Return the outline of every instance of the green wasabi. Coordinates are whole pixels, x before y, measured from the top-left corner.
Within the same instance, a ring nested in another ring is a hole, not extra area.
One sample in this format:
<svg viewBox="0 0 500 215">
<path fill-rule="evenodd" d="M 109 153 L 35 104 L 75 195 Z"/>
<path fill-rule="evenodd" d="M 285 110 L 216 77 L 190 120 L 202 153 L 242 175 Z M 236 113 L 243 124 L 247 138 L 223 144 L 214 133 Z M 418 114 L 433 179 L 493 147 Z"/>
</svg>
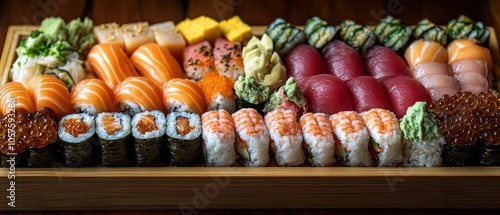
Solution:
<svg viewBox="0 0 500 215">
<path fill-rule="evenodd" d="M 44 19 L 41 23 L 40 29 L 39 30 L 43 32 L 44 35 L 48 38 L 51 43 L 54 43 L 61 40 L 66 40 L 67 37 L 66 32 L 66 26 L 65 22 L 62 18 L 58 17 L 49 17 Z"/>
<path fill-rule="evenodd" d="M 425 102 L 417 102 L 412 106 L 408 108 L 406 114 L 400 121 L 400 127 L 404 134 L 404 138 L 408 140 L 419 140 L 419 141 L 432 139 L 437 138 L 441 136 L 439 132 L 435 115 L 427 109 Z"/>
<path fill-rule="evenodd" d="M 48 39 L 50 43 L 55 43 L 59 41 L 65 41 L 69 43 L 71 47 L 74 47 L 82 56 L 86 56 L 88 52 L 95 43 L 93 32 L 93 21 L 87 17 L 82 21 L 78 18 L 71 21 L 66 25 L 63 19 L 59 17 L 48 17 L 42 21 L 39 31 L 43 32 L 43 35 Z"/>
<path fill-rule="evenodd" d="M 281 105 L 283 101 L 280 97 L 280 92 L 283 91 L 283 93 L 284 99 L 292 102 L 300 108 L 304 108 L 306 104 L 306 100 L 301 90 L 293 77 L 290 77 L 286 82 L 286 84 L 282 86 L 279 90 L 275 92 L 270 96 L 269 101 L 266 105 L 265 109 L 267 110 L 265 111 L 270 111 L 274 110 L 277 106 Z"/>
<path fill-rule="evenodd" d="M 256 105 L 265 102 L 269 100 L 270 92 L 269 87 L 260 84 L 255 80 L 254 76 L 240 76 L 234 85 L 235 92 L 239 99 L 243 100 L 247 102 Z"/>
</svg>

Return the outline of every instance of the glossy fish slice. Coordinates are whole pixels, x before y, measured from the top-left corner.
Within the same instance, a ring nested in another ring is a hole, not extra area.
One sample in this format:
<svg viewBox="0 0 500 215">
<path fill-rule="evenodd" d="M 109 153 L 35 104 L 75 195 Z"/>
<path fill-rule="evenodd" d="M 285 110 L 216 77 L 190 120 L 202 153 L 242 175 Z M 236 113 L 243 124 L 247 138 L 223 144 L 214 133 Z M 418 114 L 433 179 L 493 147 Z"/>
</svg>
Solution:
<svg viewBox="0 0 500 215">
<path fill-rule="evenodd" d="M 31 113 L 35 111 L 35 105 L 32 96 L 22 83 L 18 82 L 8 82 L 0 87 L 0 111 L 1 115 L 5 115 L 9 113 L 14 110 L 21 109 L 27 112 L 27 113 Z"/>
<path fill-rule="evenodd" d="M 71 93 L 71 102 L 74 108 L 81 111 L 92 115 L 96 115 L 103 112 L 113 112 L 118 110 L 116 101 L 115 100 L 115 96 L 113 92 L 105 82 L 99 79 L 85 79 L 79 83 Z"/>
<path fill-rule="evenodd" d="M 193 81 L 186 79 L 173 79 L 168 82 L 162 87 L 163 93 L 162 101 L 165 108 L 170 112 L 179 111 L 183 111 L 194 112 L 200 115 L 204 113 L 207 109 L 205 100 L 203 92 L 199 85 Z"/>
<path fill-rule="evenodd" d="M 52 76 L 45 75 L 41 75 L 31 79 L 28 85 L 28 91 L 30 91 L 33 97 L 36 108 L 37 111 L 41 111 L 44 107 L 48 107 L 52 109 L 56 114 L 58 119 L 60 119 L 66 115 L 70 114 L 75 112 L 75 111 L 70 101 L 70 94 L 65 84 L 59 79 Z"/>
<path fill-rule="evenodd" d="M 127 108 L 135 109 L 132 111 L 135 113 L 139 112 L 146 111 L 158 110 L 164 113 L 166 113 L 165 109 L 162 103 L 162 93 L 160 88 L 153 82 L 147 78 L 143 77 L 130 77 L 125 79 L 121 84 L 117 86 L 114 92 L 116 101 L 120 106 L 121 110 L 125 112 Z"/>
</svg>

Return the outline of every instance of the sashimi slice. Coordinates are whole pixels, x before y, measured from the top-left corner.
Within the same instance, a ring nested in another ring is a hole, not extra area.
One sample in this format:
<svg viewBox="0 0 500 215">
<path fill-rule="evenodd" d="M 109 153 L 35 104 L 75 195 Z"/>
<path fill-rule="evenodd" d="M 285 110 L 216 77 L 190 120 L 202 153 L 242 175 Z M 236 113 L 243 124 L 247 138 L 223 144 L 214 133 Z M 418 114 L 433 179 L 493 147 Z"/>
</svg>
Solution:
<svg viewBox="0 0 500 215">
<path fill-rule="evenodd" d="M 491 55 L 489 49 L 481 46 L 476 43 L 476 40 L 472 39 L 458 39 L 451 42 L 448 46 L 448 50 L 449 58 L 448 63 L 453 64 L 456 62 L 463 60 L 475 60 L 486 61 L 488 70 L 492 70 L 492 60 Z"/>
<path fill-rule="evenodd" d="M 370 76 L 361 76 L 351 80 L 346 83 L 350 90 L 350 94 L 352 99 L 353 105 L 354 110 L 360 112 L 366 111 L 370 110 L 374 108 L 379 108 L 388 110 L 392 111 L 392 107 L 390 102 L 386 91 L 383 85 L 376 79 Z"/>
<path fill-rule="evenodd" d="M 215 42 L 213 51 L 215 68 L 217 72 L 221 74 L 234 79 L 234 80 L 238 80 L 238 76 L 244 76 L 245 72 L 243 67 L 242 48 L 241 43 L 237 42 L 232 43 L 222 38 L 218 38 Z"/>
<path fill-rule="evenodd" d="M 425 88 L 438 87 L 447 87 L 457 89 L 459 89 L 459 84 L 455 78 L 454 77 L 442 74 L 433 74 L 431 75 L 427 75 L 418 79 L 417 79 Z"/>
<path fill-rule="evenodd" d="M 154 43 L 149 43 L 139 47 L 132 55 L 130 59 L 133 64 L 138 70 L 141 75 L 148 78 L 157 84 L 157 86 L 161 86 L 165 83 L 174 78 L 184 78 L 184 75 L 182 69 L 179 64 L 166 48 L 164 48 Z"/>
<path fill-rule="evenodd" d="M 464 72 L 460 73 L 454 74 L 454 76 L 458 82 L 459 82 L 462 87 L 466 85 L 472 85 L 488 88 L 488 81 L 486 77 L 481 74 L 474 72 Z"/>
<path fill-rule="evenodd" d="M 426 63 L 422 63 L 415 66 L 411 71 L 413 78 L 418 79 L 428 75 L 437 75 L 435 74 L 451 75 L 451 70 L 448 64 L 444 63 L 428 62 Z"/>
<path fill-rule="evenodd" d="M 322 51 L 325 62 L 329 73 L 334 75 L 340 79 L 344 81 L 350 80 L 356 77 L 364 75 L 364 66 L 360 56 L 357 51 L 348 45 L 343 42 L 339 40 L 334 40 L 327 44 Z"/>
<path fill-rule="evenodd" d="M 458 61 L 452 64 L 451 63 L 451 67 L 453 74 L 456 74 L 464 72 L 475 72 L 481 74 L 486 77 L 487 77 L 488 73 L 488 69 L 487 62 L 480 60 L 467 59 L 459 61 Z"/>
<path fill-rule="evenodd" d="M 442 96 L 447 95 L 452 96 L 456 94 L 459 90 L 455 88 L 443 87 L 430 87 L 432 88 L 428 88 L 428 91 L 432 98 L 432 99 L 434 102 L 440 99 Z"/>
<path fill-rule="evenodd" d="M 410 69 L 420 64 L 429 62 L 442 63 L 447 63 L 448 59 L 448 53 L 445 47 L 435 41 L 427 40 L 419 39 L 421 40 L 414 41 L 406 50 L 404 56 L 406 61 L 409 65 Z"/>
</svg>

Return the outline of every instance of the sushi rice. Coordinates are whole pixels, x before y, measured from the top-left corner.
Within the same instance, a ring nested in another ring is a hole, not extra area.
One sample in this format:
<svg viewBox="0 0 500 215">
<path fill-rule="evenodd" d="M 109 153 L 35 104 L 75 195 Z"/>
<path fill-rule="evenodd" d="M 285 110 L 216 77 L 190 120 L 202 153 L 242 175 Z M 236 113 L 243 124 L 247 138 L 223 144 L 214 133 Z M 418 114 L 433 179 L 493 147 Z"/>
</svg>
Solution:
<svg viewBox="0 0 500 215">
<path fill-rule="evenodd" d="M 235 141 L 236 135 L 235 133 L 234 122 L 230 114 L 223 109 L 217 111 L 213 110 L 205 113 L 201 116 L 203 129 L 202 136 L 203 151 L 206 166 L 218 167 L 225 166 L 230 166 L 234 164 L 236 160 Z"/>
<path fill-rule="evenodd" d="M 409 167 L 431 167 L 442 166 L 442 159 L 441 155 L 443 151 L 444 144 L 446 143 L 444 137 L 440 137 L 422 141 L 418 140 L 405 140 L 403 152 L 404 152 L 403 165 Z"/>
<path fill-rule="evenodd" d="M 236 148 L 241 157 L 244 162 L 245 166 L 251 167 L 266 166 L 269 161 L 269 143 L 270 141 L 269 132 L 265 125 L 263 117 L 254 109 L 248 108 L 244 108 L 232 114 L 235 124 L 237 138 L 236 141 Z"/>
<path fill-rule="evenodd" d="M 335 150 L 333 132 L 333 128 L 326 114 L 320 113 L 313 114 L 311 113 L 306 113 L 301 117 L 299 121 L 301 126 L 304 139 L 304 145 L 307 155 L 309 161 L 315 166 L 329 166 L 333 165 L 336 161 L 334 157 L 335 155 Z"/>
<path fill-rule="evenodd" d="M 297 166 L 303 164 L 305 160 L 305 154 L 302 148 L 302 144 L 303 138 L 301 129 L 299 124 L 297 123 L 295 114 L 290 110 L 279 109 L 267 113 L 265 117 L 265 122 L 270 134 L 271 142 L 270 146 L 271 150 L 275 155 L 276 162 L 281 166 Z"/>
</svg>

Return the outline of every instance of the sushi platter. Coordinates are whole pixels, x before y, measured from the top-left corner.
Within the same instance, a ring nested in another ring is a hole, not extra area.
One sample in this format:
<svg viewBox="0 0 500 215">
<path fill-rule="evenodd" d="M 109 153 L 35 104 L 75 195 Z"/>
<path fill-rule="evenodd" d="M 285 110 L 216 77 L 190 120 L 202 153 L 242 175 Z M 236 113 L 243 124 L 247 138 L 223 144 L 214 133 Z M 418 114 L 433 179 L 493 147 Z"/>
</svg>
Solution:
<svg viewBox="0 0 500 215">
<path fill-rule="evenodd" d="M 398 18 L 386 17 L 375 26 L 361 26 L 348 19 L 335 27 L 314 16 L 303 26 L 294 26 L 280 18 L 265 26 L 247 26 L 238 17 L 218 22 L 208 17 L 202 16 L 177 23 L 168 22 L 151 25 L 145 22 L 121 25 L 110 23 L 94 27 L 92 38 L 70 32 L 70 26 L 84 28 L 91 20 L 67 23 L 67 42 L 50 42 L 52 37 L 42 35 L 52 30 L 58 39 L 60 19 L 50 20 L 51 29 L 40 26 L 10 26 L 0 61 L 0 102 L 7 103 L 13 95 L 18 103 L 14 115 L 19 127 L 41 134 L 28 140 L 23 149 L 8 146 L 8 151 L 25 155 L 22 165 L 18 160 L 9 168 L 8 154 L 0 142 L 2 161 L 0 177 L 10 179 L 14 167 L 16 208 L 5 207 L 7 199 L 0 201 L 2 210 L 179 210 L 190 214 L 209 209 L 349 208 L 500 208 L 500 164 L 499 147 L 500 137 L 500 101 L 495 93 L 500 91 L 500 52 L 495 30 L 461 16 L 448 25 L 474 24 L 470 39 L 460 39 L 461 32 L 448 32 L 450 41 L 446 40 L 445 26 L 436 26 L 424 19 L 415 26 L 404 26 Z M 54 43 L 40 61 L 50 61 L 52 53 L 62 64 L 37 67 L 41 75 L 26 78 L 33 53 L 30 43 L 40 43 Z M 395 40 L 385 31 L 399 31 L 408 36 Z M 8 114 L 7 105 L 0 104 L 0 124 Z M 119 40 L 115 28 L 122 28 Z M 348 92 L 327 94 L 327 90 Z M 338 62 L 347 59 L 355 63 Z M 86 60 L 77 58 L 82 53 Z"/>
</svg>

